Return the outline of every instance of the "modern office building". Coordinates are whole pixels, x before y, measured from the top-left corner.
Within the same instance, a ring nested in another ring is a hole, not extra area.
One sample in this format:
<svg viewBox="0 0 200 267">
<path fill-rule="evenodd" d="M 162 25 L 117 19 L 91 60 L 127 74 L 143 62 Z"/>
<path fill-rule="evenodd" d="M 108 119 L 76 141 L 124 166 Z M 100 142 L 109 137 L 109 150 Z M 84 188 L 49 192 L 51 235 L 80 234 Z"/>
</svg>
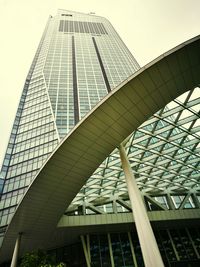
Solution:
<svg viewBox="0 0 200 267">
<path fill-rule="evenodd" d="M 2 247 L 2 263 L 11 260 L 10 251 L 6 254 L 6 246 L 14 248 L 14 244 L 8 236 L 10 222 L 14 221 L 18 210 L 28 200 L 22 197 L 27 196 L 40 176 L 42 167 L 54 150 L 60 143 L 60 148 L 75 127 L 81 126 L 80 120 L 85 117 L 92 108 L 109 93 L 120 84 L 124 85 L 124 81 L 129 81 L 132 74 L 139 70 L 139 66 L 110 23 L 104 18 L 91 14 L 85 14 L 63 10 L 58 10 L 57 16 L 49 17 L 45 30 L 26 79 L 7 149 L 1 172 L 4 182 L 0 205 L 0 236 Z M 146 119 L 123 143 L 149 216 L 165 266 L 198 266 L 200 261 L 200 241 L 199 148 L 199 88 L 195 87 L 178 97 L 151 116 L 141 107 L 141 111 Z M 45 235 L 39 240 L 36 234 L 21 250 L 21 255 L 27 250 L 39 247 L 47 250 L 69 266 L 113 266 L 144 266 L 141 249 L 132 215 L 132 207 L 117 147 L 101 164 L 77 193 L 70 205 L 66 204 L 66 208 L 56 225 L 50 240 L 45 240 Z M 114 112 L 110 109 L 105 109 L 101 115 L 101 121 L 106 120 L 106 116 Z M 39 196 L 47 193 L 38 187 L 36 192 Z M 75 149 L 81 154 L 83 143 Z M 33 199 L 29 198 L 30 206 L 26 205 L 26 210 L 30 208 Z M 22 236 L 22 245 L 26 234 L 25 230 Z M 140 80 L 140 84 L 146 84 L 147 80 Z M 124 99 L 124 106 L 128 106 L 128 100 Z M 19 219 L 16 228 L 23 222 Z M 151 78 L 147 85 L 151 87 Z M 71 158 L 75 152 L 71 151 Z M 86 139 L 91 139 L 89 134 Z"/>
<path fill-rule="evenodd" d="M 3 186 L 4 180 L 1 176 L 0 179 L 0 196 L 3 188 Z"/>
</svg>

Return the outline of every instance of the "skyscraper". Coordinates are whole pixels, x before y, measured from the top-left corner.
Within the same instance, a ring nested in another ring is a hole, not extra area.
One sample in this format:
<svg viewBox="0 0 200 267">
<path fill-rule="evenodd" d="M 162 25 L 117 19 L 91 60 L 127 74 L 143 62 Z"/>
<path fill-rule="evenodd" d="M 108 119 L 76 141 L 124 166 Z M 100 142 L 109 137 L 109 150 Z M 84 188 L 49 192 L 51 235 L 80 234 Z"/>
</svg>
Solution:
<svg viewBox="0 0 200 267">
<path fill-rule="evenodd" d="M 96 104 L 113 88 L 129 76 L 139 68 L 138 64 L 121 40 L 112 26 L 107 20 L 101 17 L 74 12 L 67 12 L 64 10 L 59 10 L 57 16 L 49 18 L 46 28 L 27 77 L 16 116 L 3 165 L 2 171 L 5 181 L 1 203 L 1 227 L 8 224 L 17 205 L 31 181 L 44 161 L 60 141 L 89 110 Z"/>
<path fill-rule="evenodd" d="M 59 10 L 55 17 L 50 17 L 40 43 L 24 85 L 23 91 L 12 130 L 2 169 L 2 176 L 5 180 L 1 199 L 0 222 L 2 240 L 5 231 L 22 197 L 43 163 L 62 139 L 105 95 L 139 69 L 139 65 L 130 53 L 112 26 L 106 19 L 101 17 L 63 10 Z M 185 136 L 185 129 L 179 127 L 177 117 L 181 116 L 185 105 L 190 99 L 192 93 L 190 92 L 181 106 L 171 113 L 169 108 L 165 108 L 147 122 L 129 138 L 127 145 L 132 162 L 132 166 L 135 171 L 149 210 L 168 210 L 170 205 L 179 207 L 179 202 L 183 206 L 196 207 L 194 202 L 199 200 L 193 195 L 187 195 L 188 183 L 186 173 L 190 173 L 195 179 L 190 179 L 189 188 L 195 187 L 196 181 L 195 175 L 199 174 L 195 153 L 197 142 L 191 143 L 191 137 Z M 101 165 L 78 194 L 65 213 L 69 216 L 125 212 L 131 210 L 123 174 L 120 166 L 119 153 L 115 151 Z M 120 253 L 127 253 L 131 248 L 131 235 L 117 234 L 111 236 L 115 264 L 117 264 L 117 248 L 123 244 L 129 243 L 127 250 L 120 249 Z M 94 243 L 90 250 L 95 263 L 95 241 L 107 250 L 108 246 L 103 237 L 94 236 L 90 241 Z M 131 259 L 122 255 L 118 260 L 130 263 Z M 190 122 L 195 122 L 197 118 L 197 111 L 194 112 Z M 170 248 L 174 258 L 178 258 L 172 244 Z M 165 240 L 166 232 L 159 234 L 161 241 Z M 175 145 L 174 147 L 168 140 L 171 135 Z M 169 192 L 179 192 L 173 197 L 169 196 Z M 187 128 L 188 134 L 194 137 L 194 133 Z M 184 150 L 185 159 L 181 161 L 180 157 Z M 171 241 L 171 233 L 167 232 L 168 237 Z M 188 144 L 187 151 L 182 148 Z M 197 103 L 191 102 L 190 108 Z M 99 266 L 98 259 L 95 266 Z M 175 118 L 176 111 L 179 115 Z M 184 167 L 189 164 L 189 169 Z M 169 152 L 174 151 L 173 156 Z"/>
</svg>

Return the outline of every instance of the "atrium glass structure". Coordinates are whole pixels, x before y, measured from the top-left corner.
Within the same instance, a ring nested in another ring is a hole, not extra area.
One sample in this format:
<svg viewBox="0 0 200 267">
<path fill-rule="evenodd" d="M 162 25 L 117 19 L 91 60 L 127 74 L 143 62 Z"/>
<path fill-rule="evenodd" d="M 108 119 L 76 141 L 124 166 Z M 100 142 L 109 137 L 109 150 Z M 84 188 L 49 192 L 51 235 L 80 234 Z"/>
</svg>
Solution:
<svg viewBox="0 0 200 267">
<path fill-rule="evenodd" d="M 59 10 L 55 17 L 50 16 L 32 64 L 26 79 L 7 149 L 1 172 L 4 183 L 0 204 L 0 237 L 2 241 L 7 227 L 22 197 L 44 162 L 60 142 L 81 119 L 108 93 L 115 87 L 139 69 L 139 65 L 122 41 L 110 23 L 104 18 L 91 14 L 85 14 L 63 10 Z M 199 88 L 195 88 L 176 99 L 153 116 L 142 125 L 126 140 L 126 150 L 139 187 L 148 211 L 152 212 L 157 211 L 167 212 L 171 210 L 200 209 L 199 180 L 199 115 L 200 97 Z M 131 212 L 131 208 L 123 172 L 117 148 L 99 167 L 79 192 L 63 216 L 68 219 L 80 216 L 99 216 L 107 214 L 126 214 Z M 110 228 L 106 233 L 92 233 L 83 237 L 90 240 L 90 256 L 93 266 L 143 266 L 140 248 L 136 232 L 129 229 L 121 231 L 117 227 L 113 233 Z M 165 226 L 156 228 L 156 238 L 166 266 L 188 266 L 175 264 L 186 264 L 200 259 L 199 228 L 190 229 L 182 222 L 182 229 L 178 230 L 172 226 L 170 230 Z M 70 266 L 86 266 L 82 246 L 80 250 L 80 262 L 76 265 L 72 261 L 67 262 L 67 257 L 72 246 L 79 247 L 81 243 L 51 250 L 59 260 L 65 260 Z"/>
</svg>

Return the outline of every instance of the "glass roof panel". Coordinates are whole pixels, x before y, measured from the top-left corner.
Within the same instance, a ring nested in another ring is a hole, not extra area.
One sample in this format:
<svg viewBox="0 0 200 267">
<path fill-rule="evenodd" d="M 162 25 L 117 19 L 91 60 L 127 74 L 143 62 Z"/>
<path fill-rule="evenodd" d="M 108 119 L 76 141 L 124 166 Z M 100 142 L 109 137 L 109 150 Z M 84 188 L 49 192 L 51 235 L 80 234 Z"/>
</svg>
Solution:
<svg viewBox="0 0 200 267">
<path fill-rule="evenodd" d="M 200 180 L 199 161 L 200 147 L 199 143 L 200 135 L 200 121 L 199 117 L 200 97 L 200 89 L 196 88 L 187 92 L 170 103 L 164 108 L 156 113 L 147 121 L 140 126 L 128 139 L 126 145 L 126 149 L 130 163 L 141 191 L 146 194 L 150 194 L 155 198 L 162 194 L 169 193 L 174 194 L 178 192 L 187 192 L 191 189 L 198 194 L 200 189 Z M 117 198 L 120 196 L 127 199 L 128 194 L 123 172 L 121 166 L 119 154 L 116 148 L 111 155 L 105 160 L 88 180 L 72 202 L 68 210 L 75 206 L 82 205 L 86 202 L 92 205 L 98 202 L 103 204 L 110 199 Z M 174 196 L 174 205 L 178 207 L 183 199 L 179 196 Z M 185 204 L 186 209 L 192 202 L 188 200 Z M 159 197 L 159 202 L 163 199 Z"/>
</svg>

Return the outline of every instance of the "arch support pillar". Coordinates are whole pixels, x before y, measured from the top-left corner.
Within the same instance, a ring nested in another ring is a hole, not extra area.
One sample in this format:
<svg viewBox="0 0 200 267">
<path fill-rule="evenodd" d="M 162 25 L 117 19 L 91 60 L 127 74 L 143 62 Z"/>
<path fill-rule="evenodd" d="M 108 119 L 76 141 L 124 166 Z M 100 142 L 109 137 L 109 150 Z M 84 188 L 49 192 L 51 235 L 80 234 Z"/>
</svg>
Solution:
<svg viewBox="0 0 200 267">
<path fill-rule="evenodd" d="M 164 266 L 158 247 L 148 216 L 139 190 L 132 170 L 124 147 L 121 143 L 119 149 L 122 167 L 124 172 L 127 186 L 133 214 L 137 231 L 140 244 L 145 265 L 145 267 L 164 267 Z"/>
<path fill-rule="evenodd" d="M 91 267 L 91 263 L 89 262 L 91 262 L 90 258 L 90 254 L 88 252 L 90 248 L 89 247 L 87 248 L 84 236 L 82 235 L 80 236 L 83 249 L 84 253 L 87 266 L 87 267 Z"/>
<path fill-rule="evenodd" d="M 10 267 L 17 267 L 18 254 L 19 254 L 20 245 L 22 233 L 18 233 L 17 239 L 16 240 L 13 254 L 11 263 Z"/>
</svg>

